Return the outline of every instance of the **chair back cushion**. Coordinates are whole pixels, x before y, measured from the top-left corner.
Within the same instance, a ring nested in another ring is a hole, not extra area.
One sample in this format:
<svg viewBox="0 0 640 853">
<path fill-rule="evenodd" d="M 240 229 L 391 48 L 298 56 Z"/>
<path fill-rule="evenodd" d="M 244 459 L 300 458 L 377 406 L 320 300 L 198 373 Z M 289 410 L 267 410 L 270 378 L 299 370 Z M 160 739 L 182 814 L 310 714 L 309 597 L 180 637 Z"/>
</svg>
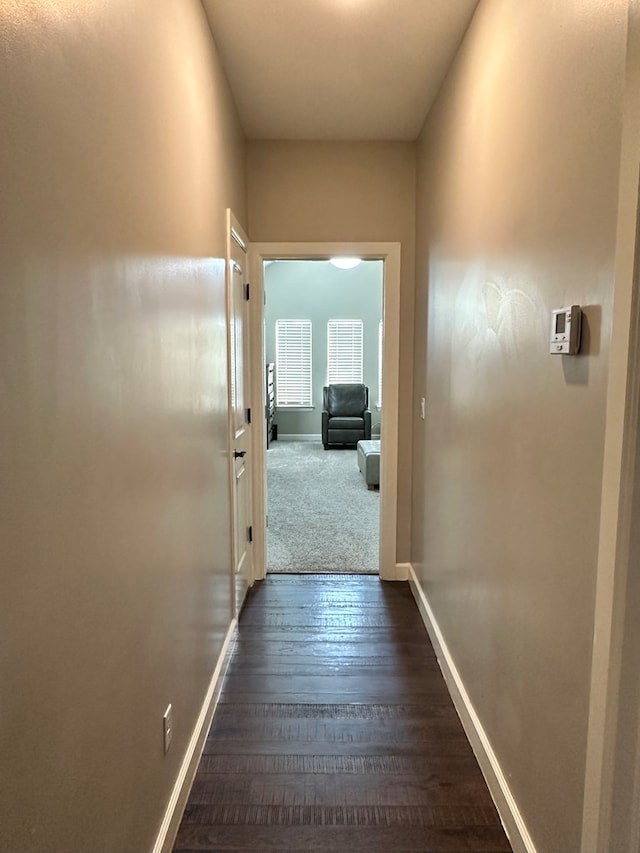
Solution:
<svg viewBox="0 0 640 853">
<path fill-rule="evenodd" d="M 354 417 L 358 416 L 362 417 L 364 411 L 367 407 L 368 388 L 362 384 L 338 384 L 327 386 L 326 401 L 329 414 L 347 417 Z"/>
</svg>

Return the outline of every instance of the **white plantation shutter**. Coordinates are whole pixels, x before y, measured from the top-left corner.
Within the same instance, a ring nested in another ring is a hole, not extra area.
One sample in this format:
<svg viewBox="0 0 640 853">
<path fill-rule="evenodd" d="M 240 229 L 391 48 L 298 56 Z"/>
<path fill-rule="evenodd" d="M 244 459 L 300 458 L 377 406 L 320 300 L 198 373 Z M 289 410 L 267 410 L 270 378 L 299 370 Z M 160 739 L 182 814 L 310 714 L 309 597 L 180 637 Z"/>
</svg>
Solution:
<svg viewBox="0 0 640 853">
<path fill-rule="evenodd" d="M 329 320 L 328 325 L 328 356 L 327 379 L 328 384 L 337 383 L 361 383 L 363 379 L 363 320 Z"/>
<path fill-rule="evenodd" d="M 311 320 L 276 320 L 276 407 L 297 406 L 312 406 L 311 353 Z"/>
</svg>

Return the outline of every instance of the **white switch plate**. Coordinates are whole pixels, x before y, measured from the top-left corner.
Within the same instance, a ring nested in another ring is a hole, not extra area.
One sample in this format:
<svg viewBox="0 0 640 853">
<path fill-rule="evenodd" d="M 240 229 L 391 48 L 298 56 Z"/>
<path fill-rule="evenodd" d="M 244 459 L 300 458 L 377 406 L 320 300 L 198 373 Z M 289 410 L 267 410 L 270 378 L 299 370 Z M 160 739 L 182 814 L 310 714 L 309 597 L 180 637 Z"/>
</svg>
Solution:
<svg viewBox="0 0 640 853">
<path fill-rule="evenodd" d="M 164 751 L 166 754 L 171 744 L 173 727 L 173 720 L 172 705 L 169 704 L 163 716 L 163 729 Z"/>
<path fill-rule="evenodd" d="M 425 415 L 426 401 L 425 397 L 422 397 L 420 401 L 421 417 L 421 419 L 425 420 Z"/>
</svg>

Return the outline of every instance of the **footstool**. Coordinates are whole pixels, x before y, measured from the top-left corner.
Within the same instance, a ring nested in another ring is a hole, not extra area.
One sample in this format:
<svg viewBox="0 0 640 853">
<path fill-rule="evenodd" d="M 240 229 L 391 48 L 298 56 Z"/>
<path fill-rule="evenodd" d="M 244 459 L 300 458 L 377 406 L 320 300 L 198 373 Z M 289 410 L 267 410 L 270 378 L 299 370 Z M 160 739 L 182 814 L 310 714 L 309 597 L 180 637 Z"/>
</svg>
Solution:
<svg viewBox="0 0 640 853">
<path fill-rule="evenodd" d="M 369 490 L 373 490 L 377 486 L 379 486 L 380 470 L 380 440 L 361 440 L 357 442 L 357 460 L 359 469 L 364 478 Z"/>
</svg>

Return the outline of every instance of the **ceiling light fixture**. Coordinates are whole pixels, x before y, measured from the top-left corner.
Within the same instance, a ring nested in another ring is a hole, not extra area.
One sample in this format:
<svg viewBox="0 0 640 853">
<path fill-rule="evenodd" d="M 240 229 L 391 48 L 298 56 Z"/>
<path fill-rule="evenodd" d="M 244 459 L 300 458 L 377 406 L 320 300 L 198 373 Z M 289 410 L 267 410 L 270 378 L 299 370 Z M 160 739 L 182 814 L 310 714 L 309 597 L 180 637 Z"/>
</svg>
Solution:
<svg viewBox="0 0 640 853">
<path fill-rule="evenodd" d="M 345 270 L 352 269 L 359 265 L 363 259 L 356 257 L 334 257 L 330 259 L 330 263 L 337 268 Z"/>
</svg>

